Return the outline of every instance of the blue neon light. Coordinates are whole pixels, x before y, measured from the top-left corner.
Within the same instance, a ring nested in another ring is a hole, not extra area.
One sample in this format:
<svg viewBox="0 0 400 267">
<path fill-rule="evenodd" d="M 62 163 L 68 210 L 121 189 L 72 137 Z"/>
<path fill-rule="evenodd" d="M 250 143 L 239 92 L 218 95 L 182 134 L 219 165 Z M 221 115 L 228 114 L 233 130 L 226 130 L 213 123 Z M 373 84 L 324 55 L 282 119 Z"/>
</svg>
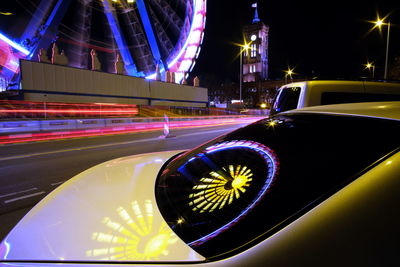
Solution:
<svg viewBox="0 0 400 267">
<path fill-rule="evenodd" d="M 11 40 L 1 33 L 0 34 L 0 39 L 7 43 L 8 44 L 15 49 L 22 53 L 26 55 L 29 55 L 30 52 L 26 49 L 20 45 Z"/>
<path fill-rule="evenodd" d="M 34 25 L 38 19 L 36 16 L 39 14 L 35 13 L 33 18 L 28 27 L 35 27 L 32 29 L 27 29 L 23 36 L 24 40 L 27 38 L 32 39 L 32 45 L 31 43 L 30 53 L 27 57 L 27 59 L 31 59 L 31 58 L 36 55 L 40 48 L 46 48 L 57 39 L 57 31 L 58 27 L 66 12 L 72 0 L 58 0 L 52 9 L 51 13 L 48 17 L 42 28 L 38 33 L 38 37 L 36 38 L 32 36 L 28 36 L 29 33 L 37 30 Z M 44 8 L 46 6 L 39 6 Z M 44 18 L 42 15 L 42 19 Z M 43 10 L 40 11 L 43 12 Z"/>
<path fill-rule="evenodd" d="M 53 3 L 53 1 L 45 0 L 41 0 L 35 12 L 32 16 L 32 18 L 21 37 L 20 40 L 32 39 L 35 35 L 37 31 L 40 27 L 44 20 L 48 11 L 51 7 Z M 59 4 L 58 7 L 56 4 L 55 8 L 58 8 Z M 48 17 L 52 19 L 52 16 Z"/>
<path fill-rule="evenodd" d="M 121 32 L 118 25 L 118 21 L 117 18 L 115 18 L 111 8 L 108 1 L 103 1 L 104 5 L 104 12 L 106 16 L 113 34 L 115 40 L 119 49 L 119 51 L 125 64 L 126 70 L 128 74 L 128 75 L 135 76 L 140 76 L 135 64 L 129 51 L 128 47 L 124 38 L 123 37 L 120 33 Z"/>
<path fill-rule="evenodd" d="M 149 16 L 147 12 L 145 4 L 143 0 L 137 0 L 136 3 L 142 20 L 149 44 L 153 55 L 154 61 L 157 65 L 161 60 L 161 56 L 156 39 L 152 26 Z M 164 66 L 162 66 L 161 70 L 163 73 L 164 69 Z"/>
</svg>

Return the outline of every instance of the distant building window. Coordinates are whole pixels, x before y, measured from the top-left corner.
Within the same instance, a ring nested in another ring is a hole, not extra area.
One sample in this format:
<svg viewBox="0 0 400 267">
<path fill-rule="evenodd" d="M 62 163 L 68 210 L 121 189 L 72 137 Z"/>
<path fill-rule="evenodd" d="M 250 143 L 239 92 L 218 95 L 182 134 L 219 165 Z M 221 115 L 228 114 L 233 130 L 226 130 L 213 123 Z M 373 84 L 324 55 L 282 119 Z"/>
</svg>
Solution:
<svg viewBox="0 0 400 267">
<path fill-rule="evenodd" d="M 253 58 L 257 56 L 257 44 L 251 44 L 251 57 Z"/>
</svg>

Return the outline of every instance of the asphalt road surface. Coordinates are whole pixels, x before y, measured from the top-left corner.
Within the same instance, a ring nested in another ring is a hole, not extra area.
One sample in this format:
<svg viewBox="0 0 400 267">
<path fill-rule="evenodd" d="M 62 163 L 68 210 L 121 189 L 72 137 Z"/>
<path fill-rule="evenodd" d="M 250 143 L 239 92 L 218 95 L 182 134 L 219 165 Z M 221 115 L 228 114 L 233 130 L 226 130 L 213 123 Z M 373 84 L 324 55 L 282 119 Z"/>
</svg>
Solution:
<svg viewBox="0 0 400 267">
<path fill-rule="evenodd" d="M 143 153 L 184 149 L 190 149 L 218 136 L 243 126 L 245 124 L 235 124 L 215 127 L 194 128 L 175 130 L 171 132 L 168 138 L 159 138 L 163 133 L 159 131 L 144 133 L 139 133 L 74 139 L 6 145 L 0 146 L 0 239 L 1 241 L 12 228 L 33 206 L 50 192 L 67 180 L 79 173 L 93 166 L 105 161 L 120 157 Z"/>
</svg>

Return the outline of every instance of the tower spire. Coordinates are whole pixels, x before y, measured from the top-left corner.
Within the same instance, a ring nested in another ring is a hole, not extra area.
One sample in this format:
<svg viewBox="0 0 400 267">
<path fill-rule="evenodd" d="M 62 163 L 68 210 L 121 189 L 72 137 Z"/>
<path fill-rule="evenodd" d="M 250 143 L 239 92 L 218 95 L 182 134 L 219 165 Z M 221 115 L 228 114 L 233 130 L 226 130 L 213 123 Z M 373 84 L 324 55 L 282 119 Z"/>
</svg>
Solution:
<svg viewBox="0 0 400 267">
<path fill-rule="evenodd" d="M 260 22 L 260 20 L 258 16 L 257 2 L 255 3 L 254 4 L 253 2 L 252 7 L 256 9 L 255 10 L 254 17 L 252 22 L 253 24 L 256 23 Z"/>
</svg>

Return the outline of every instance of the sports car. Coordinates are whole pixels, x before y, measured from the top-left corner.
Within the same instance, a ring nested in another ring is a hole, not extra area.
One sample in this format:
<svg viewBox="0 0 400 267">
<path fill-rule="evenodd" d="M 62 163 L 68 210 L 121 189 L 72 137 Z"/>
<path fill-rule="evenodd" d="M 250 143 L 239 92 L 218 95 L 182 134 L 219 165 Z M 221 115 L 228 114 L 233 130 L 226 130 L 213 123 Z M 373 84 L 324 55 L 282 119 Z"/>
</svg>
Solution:
<svg viewBox="0 0 400 267">
<path fill-rule="evenodd" d="M 72 178 L 57 188 L 31 209 L 0 244 L 0 265 L 11 266 L 128 266 L 132 265 L 161 266 L 384 266 L 399 265 L 400 237 L 400 137 L 400 101 L 317 106 L 283 112 L 230 132 L 188 151 L 173 151 L 136 155 L 111 160 L 91 168 Z"/>
</svg>

